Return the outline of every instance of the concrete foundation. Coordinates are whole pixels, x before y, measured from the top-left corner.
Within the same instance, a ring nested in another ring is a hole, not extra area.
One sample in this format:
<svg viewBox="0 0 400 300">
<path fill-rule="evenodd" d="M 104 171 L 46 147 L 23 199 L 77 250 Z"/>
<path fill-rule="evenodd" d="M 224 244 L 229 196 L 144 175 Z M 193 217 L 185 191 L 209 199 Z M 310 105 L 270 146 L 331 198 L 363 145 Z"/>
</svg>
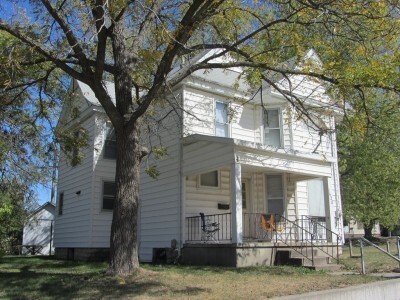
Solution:
<svg viewBox="0 0 400 300">
<path fill-rule="evenodd" d="M 269 245 L 247 243 L 238 245 L 234 244 L 185 244 L 182 250 L 182 255 L 183 263 L 190 265 L 210 265 L 219 266 L 244 267 L 266 265 L 272 265 L 275 259 L 274 254 L 275 256 L 274 248 Z"/>
</svg>

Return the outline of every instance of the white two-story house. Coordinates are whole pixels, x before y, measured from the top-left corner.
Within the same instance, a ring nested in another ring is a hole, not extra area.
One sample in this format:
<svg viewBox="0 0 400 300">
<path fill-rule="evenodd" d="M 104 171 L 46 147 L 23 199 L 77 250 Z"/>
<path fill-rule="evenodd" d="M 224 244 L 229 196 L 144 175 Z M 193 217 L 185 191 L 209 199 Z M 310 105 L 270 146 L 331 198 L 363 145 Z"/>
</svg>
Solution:
<svg viewBox="0 0 400 300">
<path fill-rule="evenodd" d="M 333 106 L 320 83 L 302 76 L 292 76 L 287 79 L 277 78 L 276 86 L 301 101 L 305 109 L 324 111 L 316 122 L 321 125 L 317 128 L 274 88 L 264 83 L 260 89 L 251 89 L 241 77 L 240 69 L 198 71 L 171 89 L 174 95 L 164 102 L 164 109 L 158 109 L 161 121 L 159 126 L 144 134 L 144 140 L 154 149 L 161 146 L 166 148 L 168 154 L 159 159 L 152 157 L 143 163 L 140 186 L 140 205 L 138 233 L 140 241 L 140 261 L 147 262 L 154 260 L 175 239 L 183 262 L 194 264 L 212 264 L 242 266 L 274 263 L 279 249 L 292 249 L 314 265 L 307 249 L 311 247 L 333 256 L 337 255 L 343 234 L 335 129 L 335 118 L 340 115 L 340 109 Z M 108 253 L 114 193 L 115 159 L 115 141 L 112 128 L 101 106 L 88 86 L 78 81 L 72 81 L 73 102 L 65 104 L 58 126 L 66 130 L 74 130 L 78 124 L 87 130 L 89 147 L 82 149 L 84 157 L 82 164 L 73 167 L 63 154 L 59 164 L 58 198 L 54 242 L 57 257 L 81 259 L 107 257 Z M 156 179 L 151 178 L 144 170 L 155 164 L 159 173 Z M 74 109 L 80 112 L 75 120 L 70 116 Z M 112 84 L 107 84 L 110 95 L 114 93 Z M 316 54 L 311 51 L 308 55 L 317 59 Z"/>
</svg>

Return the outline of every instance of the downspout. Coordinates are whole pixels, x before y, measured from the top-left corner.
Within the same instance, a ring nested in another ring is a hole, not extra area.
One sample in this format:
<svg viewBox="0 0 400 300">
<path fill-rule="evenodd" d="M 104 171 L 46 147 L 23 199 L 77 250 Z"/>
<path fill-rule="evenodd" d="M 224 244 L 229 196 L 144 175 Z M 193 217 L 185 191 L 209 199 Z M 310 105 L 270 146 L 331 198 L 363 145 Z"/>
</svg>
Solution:
<svg viewBox="0 0 400 300">
<path fill-rule="evenodd" d="M 335 126 L 335 131 L 332 133 L 331 138 L 331 148 L 332 154 L 336 159 L 336 163 L 334 163 L 333 168 L 333 180 L 335 188 L 335 196 L 336 208 L 334 217 L 335 219 L 335 226 L 337 229 L 337 234 L 341 236 L 344 241 L 343 231 L 340 225 L 340 224 L 344 223 L 342 221 L 341 204 L 339 200 L 341 198 L 339 182 L 338 164 L 337 147 L 336 128 Z M 331 127 L 334 127 L 335 125 L 333 118 L 331 116 Z"/>
</svg>

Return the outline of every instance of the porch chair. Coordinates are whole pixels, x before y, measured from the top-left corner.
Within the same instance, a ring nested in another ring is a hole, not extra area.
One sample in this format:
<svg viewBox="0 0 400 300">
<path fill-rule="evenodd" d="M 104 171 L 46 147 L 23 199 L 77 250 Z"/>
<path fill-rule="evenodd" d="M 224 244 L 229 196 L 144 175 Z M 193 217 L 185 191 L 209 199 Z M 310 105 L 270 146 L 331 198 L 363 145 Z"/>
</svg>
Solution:
<svg viewBox="0 0 400 300">
<path fill-rule="evenodd" d="M 218 242 L 215 238 L 216 233 L 220 230 L 219 225 L 219 223 L 213 222 L 207 217 L 203 214 L 205 213 L 200 213 L 201 223 L 201 240 L 206 243 L 207 242 L 211 241 Z"/>
<path fill-rule="evenodd" d="M 260 217 L 260 236 L 259 234 L 260 239 L 265 240 L 263 239 L 270 240 L 271 240 L 273 235 L 272 233 L 275 227 L 274 224 L 275 223 L 274 216 L 273 214 L 261 214 Z"/>
<path fill-rule="evenodd" d="M 263 239 L 272 240 L 274 232 L 280 236 L 282 235 L 282 233 L 285 229 L 285 224 L 281 222 L 280 223 L 280 218 L 278 215 L 277 217 L 273 214 L 262 214 L 260 215 L 261 227 L 261 231 L 262 231 L 261 235 L 261 239 Z"/>
</svg>

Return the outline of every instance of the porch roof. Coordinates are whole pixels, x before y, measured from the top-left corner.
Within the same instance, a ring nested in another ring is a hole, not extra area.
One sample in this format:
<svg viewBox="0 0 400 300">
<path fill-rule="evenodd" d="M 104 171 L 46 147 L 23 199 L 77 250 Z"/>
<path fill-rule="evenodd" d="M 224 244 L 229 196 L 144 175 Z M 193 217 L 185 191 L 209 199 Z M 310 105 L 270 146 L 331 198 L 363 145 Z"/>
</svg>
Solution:
<svg viewBox="0 0 400 300">
<path fill-rule="evenodd" d="M 283 172 L 313 177 L 331 177 L 331 163 L 336 161 L 334 157 L 329 157 L 318 154 L 297 152 L 287 149 L 278 149 L 260 144 L 235 139 L 195 134 L 182 139 L 183 148 L 183 175 L 187 176 L 209 171 L 214 169 L 226 167 L 234 163 L 240 163 L 246 171 L 267 172 Z"/>
</svg>

